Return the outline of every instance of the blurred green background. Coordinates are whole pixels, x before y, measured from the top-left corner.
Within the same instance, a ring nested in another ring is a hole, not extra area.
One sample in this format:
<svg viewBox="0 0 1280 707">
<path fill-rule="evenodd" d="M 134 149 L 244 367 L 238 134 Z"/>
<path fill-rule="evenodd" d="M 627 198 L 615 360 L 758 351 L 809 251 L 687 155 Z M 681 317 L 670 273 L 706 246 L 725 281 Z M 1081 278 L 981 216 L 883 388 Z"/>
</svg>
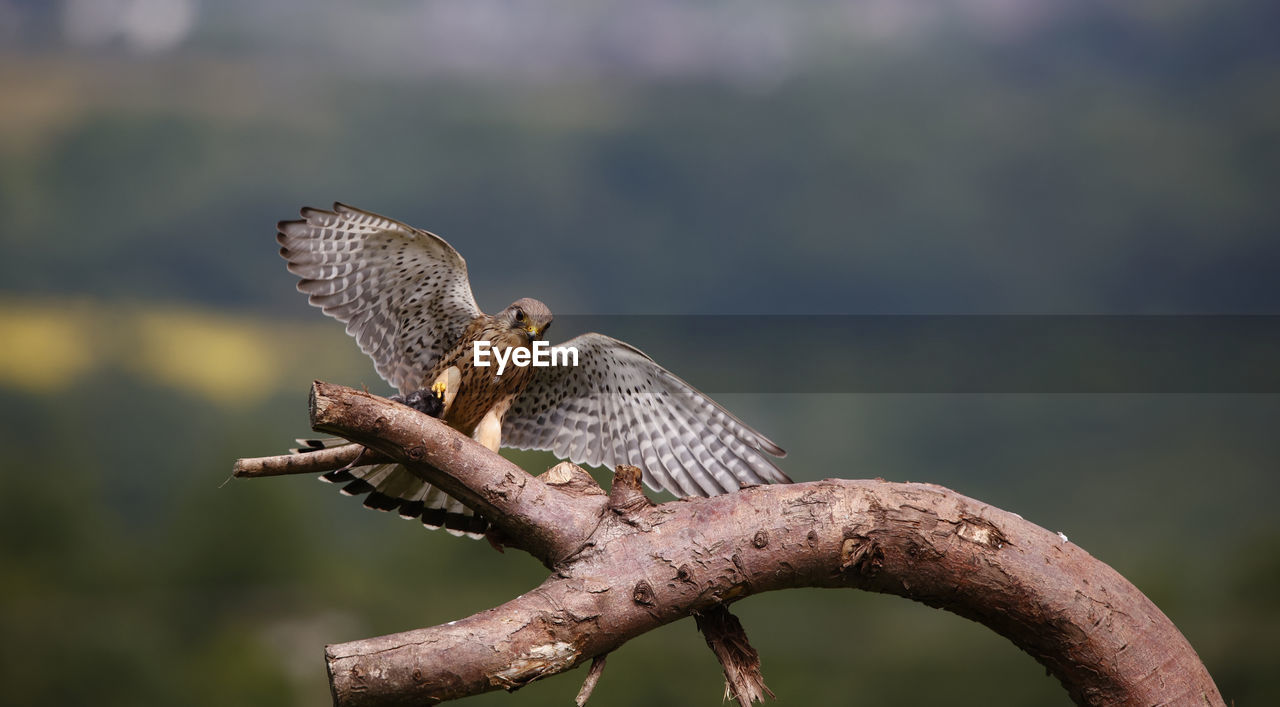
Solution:
<svg viewBox="0 0 1280 707">
<path fill-rule="evenodd" d="M 977 0 L 970 2 L 600 2 L 422 1 L 0 0 L 0 636 L 0 677 L 11 705 L 325 704 L 323 644 L 447 622 L 520 595 L 545 576 L 538 563 L 367 510 L 307 477 L 226 482 L 234 458 L 278 453 L 306 429 L 306 389 L 313 378 L 388 390 L 339 325 L 308 306 L 275 251 L 273 223 L 338 199 L 444 234 L 467 258 L 482 309 L 537 295 L 560 314 L 1280 313 L 1280 244 L 1280 5 L 1257 2 Z M 1133 580 L 1184 630 L 1230 702 L 1279 704 L 1280 530 L 1276 517 L 1279 400 L 1273 395 L 855 394 L 753 395 L 745 391 L 720 400 L 790 451 L 783 468 L 799 481 L 836 476 L 937 482 L 1059 531 Z M 977 624 L 894 597 L 803 589 L 753 597 L 736 605 L 781 704 L 1068 704 L 1064 691 L 1030 658 Z M 592 705 L 719 704 L 722 677 L 691 622 L 683 621 L 633 641 L 613 655 Z M 582 670 L 522 689 L 472 698 L 467 705 L 569 704 Z M 514 455 L 533 472 L 551 463 L 545 455 Z"/>
</svg>

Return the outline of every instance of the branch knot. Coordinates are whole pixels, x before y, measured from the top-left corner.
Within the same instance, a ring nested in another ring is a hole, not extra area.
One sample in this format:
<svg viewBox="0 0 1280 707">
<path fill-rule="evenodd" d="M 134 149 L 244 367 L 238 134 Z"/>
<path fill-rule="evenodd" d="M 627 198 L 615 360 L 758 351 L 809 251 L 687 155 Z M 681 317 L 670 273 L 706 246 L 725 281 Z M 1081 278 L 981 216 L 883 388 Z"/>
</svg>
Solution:
<svg viewBox="0 0 1280 707">
<path fill-rule="evenodd" d="M 642 508 L 654 506 L 653 502 L 645 495 L 641 486 L 642 473 L 639 468 L 629 465 L 618 465 L 615 470 L 610 493 L 609 506 L 614 512 L 623 515 L 632 513 Z"/>
<path fill-rule="evenodd" d="M 646 580 L 642 580 L 633 587 L 633 601 L 637 604 L 645 606 L 653 606 L 655 603 L 655 598 L 653 590 L 650 584 Z"/>
</svg>

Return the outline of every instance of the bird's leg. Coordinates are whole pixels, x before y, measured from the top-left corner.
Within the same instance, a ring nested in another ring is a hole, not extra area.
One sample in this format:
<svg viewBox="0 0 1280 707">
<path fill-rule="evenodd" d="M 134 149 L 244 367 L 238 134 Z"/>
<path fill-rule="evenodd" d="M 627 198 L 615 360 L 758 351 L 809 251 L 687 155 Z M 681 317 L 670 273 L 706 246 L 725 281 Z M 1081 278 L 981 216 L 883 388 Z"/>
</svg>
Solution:
<svg viewBox="0 0 1280 707">
<path fill-rule="evenodd" d="M 501 416 L 496 408 L 488 411 L 477 425 L 473 433 L 473 438 L 495 453 L 499 450 L 501 438 Z"/>
<path fill-rule="evenodd" d="M 455 366 L 451 366 L 439 375 L 429 389 L 418 390 L 405 395 L 394 395 L 390 399 L 404 404 L 430 416 L 442 419 L 448 412 L 460 386 L 461 377 L 459 369 Z"/>
<path fill-rule="evenodd" d="M 438 376 L 432 385 L 431 390 L 443 403 L 442 417 L 449 411 L 459 389 L 461 380 L 460 369 L 456 366 L 450 366 Z"/>
</svg>

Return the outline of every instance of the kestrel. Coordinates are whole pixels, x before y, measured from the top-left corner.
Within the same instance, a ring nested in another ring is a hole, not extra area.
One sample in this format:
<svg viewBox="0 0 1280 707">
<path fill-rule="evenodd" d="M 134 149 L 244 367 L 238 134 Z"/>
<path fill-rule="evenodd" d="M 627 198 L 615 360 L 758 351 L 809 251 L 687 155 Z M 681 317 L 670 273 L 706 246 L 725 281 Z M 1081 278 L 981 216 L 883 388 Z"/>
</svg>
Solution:
<svg viewBox="0 0 1280 707">
<path fill-rule="evenodd" d="M 632 346 L 602 334 L 586 333 L 560 345 L 578 350 L 578 365 L 508 365 L 499 376 L 497 366 L 476 366 L 475 341 L 486 341 L 496 355 L 531 348 L 545 336 L 554 316 L 545 304 L 533 298 L 520 299 L 492 317 L 475 304 L 464 259 L 442 237 L 369 212 L 336 203 L 331 211 L 304 207 L 300 220 L 279 222 L 277 239 L 289 271 L 302 278 L 296 287 L 326 314 L 346 324 L 346 330 L 374 361 L 377 372 L 407 400 L 435 400 L 440 419 L 496 451 L 500 446 L 548 451 L 579 464 L 641 467 L 646 485 L 682 496 L 705 496 L 734 491 L 744 485 L 791 481 L 769 457 L 786 455 L 780 447 Z M 324 480 L 343 483 L 346 495 L 369 494 L 364 504 L 458 534 L 479 535 L 488 524 L 462 504 L 399 465 L 381 464 L 350 468 L 324 475 Z M 313 440 L 304 443 L 312 448 L 346 441 Z"/>
</svg>

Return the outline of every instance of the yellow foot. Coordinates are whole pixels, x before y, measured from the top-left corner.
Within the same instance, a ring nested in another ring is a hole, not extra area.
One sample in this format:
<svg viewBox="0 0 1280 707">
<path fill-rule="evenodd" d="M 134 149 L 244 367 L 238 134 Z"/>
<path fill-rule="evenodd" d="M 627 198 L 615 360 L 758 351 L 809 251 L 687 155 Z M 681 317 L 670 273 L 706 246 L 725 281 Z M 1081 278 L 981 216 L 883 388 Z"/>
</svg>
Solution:
<svg viewBox="0 0 1280 707">
<path fill-rule="evenodd" d="M 443 401 L 444 411 L 441 416 L 447 415 L 461 386 L 461 377 L 459 367 L 451 366 L 437 377 L 430 387 L 433 394 Z"/>
</svg>

